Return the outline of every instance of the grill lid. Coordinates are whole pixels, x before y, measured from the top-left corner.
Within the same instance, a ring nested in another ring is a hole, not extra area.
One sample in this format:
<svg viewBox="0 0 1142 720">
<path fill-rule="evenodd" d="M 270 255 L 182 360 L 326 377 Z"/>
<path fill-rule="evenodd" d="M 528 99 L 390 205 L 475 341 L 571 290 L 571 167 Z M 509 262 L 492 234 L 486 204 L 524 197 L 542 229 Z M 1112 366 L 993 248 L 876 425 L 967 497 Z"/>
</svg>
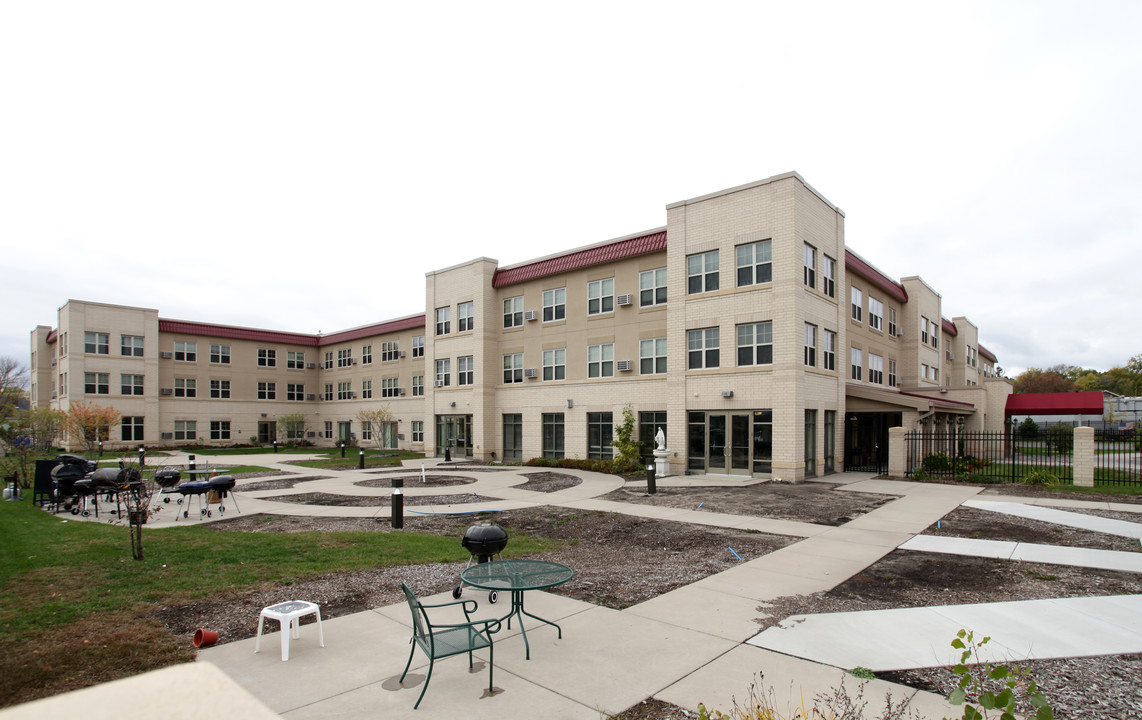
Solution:
<svg viewBox="0 0 1142 720">
<path fill-rule="evenodd" d="M 502 527 L 493 523 L 482 523 L 468 528 L 462 540 L 462 544 L 472 555 L 481 556 L 489 556 L 501 552 L 508 542 L 508 534 Z"/>
</svg>

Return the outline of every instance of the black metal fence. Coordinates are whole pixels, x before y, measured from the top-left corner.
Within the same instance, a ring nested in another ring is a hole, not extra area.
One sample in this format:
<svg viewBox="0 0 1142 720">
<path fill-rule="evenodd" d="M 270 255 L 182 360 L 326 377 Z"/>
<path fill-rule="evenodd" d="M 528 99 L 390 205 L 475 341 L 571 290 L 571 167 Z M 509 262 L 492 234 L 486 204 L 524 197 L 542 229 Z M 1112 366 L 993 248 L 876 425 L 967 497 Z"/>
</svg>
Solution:
<svg viewBox="0 0 1142 720">
<path fill-rule="evenodd" d="M 937 433 L 912 432 L 905 434 L 907 475 L 912 476 L 959 478 L 980 483 L 1024 482 L 1037 473 L 1047 472 L 1065 484 L 1073 483 L 1074 429 L 1067 426 L 1052 426 L 1035 433 L 1003 432 L 967 432 L 953 431 Z M 1096 430 L 1095 439 L 1094 475 L 1096 484 L 1142 484 L 1142 435 Z"/>
</svg>

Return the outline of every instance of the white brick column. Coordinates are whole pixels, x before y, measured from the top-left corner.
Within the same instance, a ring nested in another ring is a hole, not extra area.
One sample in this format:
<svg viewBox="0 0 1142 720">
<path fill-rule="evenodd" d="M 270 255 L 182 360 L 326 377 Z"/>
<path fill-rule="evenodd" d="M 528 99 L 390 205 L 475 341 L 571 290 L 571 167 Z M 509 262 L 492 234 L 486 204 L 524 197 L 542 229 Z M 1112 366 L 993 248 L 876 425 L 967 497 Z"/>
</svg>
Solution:
<svg viewBox="0 0 1142 720">
<path fill-rule="evenodd" d="M 1074 429 L 1073 466 L 1073 483 L 1075 486 L 1094 487 L 1095 450 L 1094 433 L 1093 427 L 1081 426 Z"/>
<path fill-rule="evenodd" d="M 890 478 L 904 478 L 906 474 L 906 451 L 905 428 L 901 427 L 889 428 L 889 451 L 888 474 Z"/>
</svg>

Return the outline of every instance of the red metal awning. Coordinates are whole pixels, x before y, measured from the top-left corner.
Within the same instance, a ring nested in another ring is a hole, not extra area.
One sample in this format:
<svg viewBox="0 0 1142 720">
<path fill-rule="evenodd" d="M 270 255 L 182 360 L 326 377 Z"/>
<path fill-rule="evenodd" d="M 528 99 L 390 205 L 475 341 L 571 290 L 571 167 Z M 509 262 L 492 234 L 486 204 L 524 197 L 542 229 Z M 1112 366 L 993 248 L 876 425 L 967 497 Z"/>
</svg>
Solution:
<svg viewBox="0 0 1142 720">
<path fill-rule="evenodd" d="M 1006 402 L 1006 415 L 1102 415 L 1104 411 L 1104 394 L 1098 391 L 1088 392 L 1054 393 L 1025 393 L 1009 395 Z"/>
</svg>

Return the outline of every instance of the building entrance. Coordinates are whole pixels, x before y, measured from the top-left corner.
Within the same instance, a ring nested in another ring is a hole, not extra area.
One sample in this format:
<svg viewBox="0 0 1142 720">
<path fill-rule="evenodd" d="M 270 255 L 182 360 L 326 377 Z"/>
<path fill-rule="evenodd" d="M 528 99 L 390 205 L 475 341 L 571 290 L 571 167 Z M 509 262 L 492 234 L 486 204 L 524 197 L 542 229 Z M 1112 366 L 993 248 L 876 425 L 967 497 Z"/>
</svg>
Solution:
<svg viewBox="0 0 1142 720">
<path fill-rule="evenodd" d="M 436 456 L 443 457 L 446 449 L 450 450 L 450 454 L 454 457 L 472 457 L 472 415 L 437 415 L 436 420 Z"/>
<path fill-rule="evenodd" d="M 713 474 L 749 475 L 770 473 L 772 468 L 772 411 L 768 410 L 752 411 L 716 412 L 689 412 L 688 468 Z"/>
</svg>

